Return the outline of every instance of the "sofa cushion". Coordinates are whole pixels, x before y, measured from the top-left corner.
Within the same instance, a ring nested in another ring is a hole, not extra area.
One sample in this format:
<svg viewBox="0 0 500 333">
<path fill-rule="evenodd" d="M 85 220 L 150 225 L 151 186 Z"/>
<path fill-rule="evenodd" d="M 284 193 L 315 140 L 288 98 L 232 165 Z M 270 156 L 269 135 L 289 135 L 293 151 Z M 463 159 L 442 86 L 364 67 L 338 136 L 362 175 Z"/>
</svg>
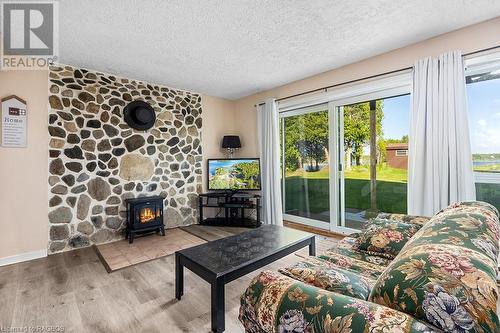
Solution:
<svg viewBox="0 0 500 333">
<path fill-rule="evenodd" d="M 369 300 L 407 313 L 438 327 L 447 332 L 500 332 L 500 326 L 496 310 L 498 295 L 496 281 L 497 263 L 495 255 L 498 251 L 498 213 L 492 206 L 482 203 L 462 203 L 450 206 L 433 217 L 406 245 L 395 259 L 380 276 L 370 293 Z"/>
<path fill-rule="evenodd" d="M 400 251 L 406 243 L 420 228 L 418 225 L 395 221 L 382 219 L 375 219 L 369 222 L 365 230 L 359 235 L 358 242 L 358 249 L 364 251 L 379 254 L 393 259 Z"/>
<path fill-rule="evenodd" d="M 336 292 L 353 297 L 366 300 L 372 287 L 376 280 L 362 275 L 357 272 L 345 268 L 341 268 L 330 262 L 315 257 L 311 257 L 290 267 L 279 269 L 279 272 L 295 279 L 306 283 L 329 291 Z"/>
<path fill-rule="evenodd" d="M 398 332 L 405 333 L 428 332 L 426 333 L 437 332 L 432 326 L 418 320 L 404 313 L 382 306 L 308 285 L 275 272 L 264 271 L 254 278 L 241 298 L 239 318 L 247 333 L 266 333 L 270 332 L 291 333 L 302 333 L 323 332 L 327 333 L 340 332 Z"/>
<path fill-rule="evenodd" d="M 352 270 L 356 270 L 361 273 L 365 272 L 376 274 L 376 275 L 371 276 L 377 278 L 384 271 L 391 261 L 391 259 L 358 250 L 358 239 L 356 238 L 346 237 L 340 241 L 337 246 L 326 251 L 319 256 L 320 258 L 336 264 L 340 267 L 348 268 Z"/>
<path fill-rule="evenodd" d="M 316 257 L 309 257 L 297 264 L 290 267 L 280 269 L 280 272 L 297 280 L 328 290 L 344 294 L 361 299 L 366 299 L 373 285 L 390 261 L 389 259 L 359 251 L 357 238 L 360 234 L 355 234 L 344 238 L 334 247 L 326 251 L 322 254 Z"/>
</svg>

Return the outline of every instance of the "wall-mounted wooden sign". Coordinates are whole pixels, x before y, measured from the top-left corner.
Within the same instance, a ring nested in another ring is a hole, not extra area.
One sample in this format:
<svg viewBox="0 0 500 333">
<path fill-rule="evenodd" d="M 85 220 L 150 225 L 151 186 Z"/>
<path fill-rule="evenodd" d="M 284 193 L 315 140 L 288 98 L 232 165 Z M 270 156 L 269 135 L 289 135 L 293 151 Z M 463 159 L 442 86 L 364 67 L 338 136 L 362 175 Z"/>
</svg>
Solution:
<svg viewBox="0 0 500 333">
<path fill-rule="evenodd" d="M 27 106 L 26 101 L 14 95 L 2 98 L 1 103 L 2 110 L 1 141 L 2 147 L 26 147 L 27 142 L 26 138 L 27 134 Z"/>
</svg>

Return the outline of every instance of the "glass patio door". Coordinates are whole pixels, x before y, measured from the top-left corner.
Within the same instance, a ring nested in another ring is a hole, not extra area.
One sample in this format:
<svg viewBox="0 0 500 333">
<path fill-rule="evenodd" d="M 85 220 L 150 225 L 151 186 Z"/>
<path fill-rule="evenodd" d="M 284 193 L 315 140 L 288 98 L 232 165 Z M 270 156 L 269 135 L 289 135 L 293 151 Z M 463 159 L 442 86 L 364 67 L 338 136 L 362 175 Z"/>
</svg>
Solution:
<svg viewBox="0 0 500 333">
<path fill-rule="evenodd" d="M 304 107 L 283 104 L 280 109 L 281 174 L 283 216 L 284 220 L 324 229 L 344 234 L 349 234 L 364 226 L 367 220 L 380 212 L 395 213 L 406 213 L 407 199 L 408 151 L 411 75 L 406 75 L 395 78 L 393 77 L 361 86 L 348 88 L 331 95 L 331 99 L 323 99 L 322 104 Z"/>
<path fill-rule="evenodd" d="M 330 120 L 328 104 L 321 105 L 298 109 L 280 114 L 281 138 L 282 193 L 284 219 L 289 221 L 329 230 L 331 218 L 330 199 Z"/>
<path fill-rule="evenodd" d="M 338 119 L 339 187 L 339 226 L 351 229 L 361 229 L 368 219 L 377 216 L 379 212 L 394 213 L 407 213 L 408 145 L 410 100 L 410 95 L 398 96 L 339 106 L 337 108 Z"/>
</svg>

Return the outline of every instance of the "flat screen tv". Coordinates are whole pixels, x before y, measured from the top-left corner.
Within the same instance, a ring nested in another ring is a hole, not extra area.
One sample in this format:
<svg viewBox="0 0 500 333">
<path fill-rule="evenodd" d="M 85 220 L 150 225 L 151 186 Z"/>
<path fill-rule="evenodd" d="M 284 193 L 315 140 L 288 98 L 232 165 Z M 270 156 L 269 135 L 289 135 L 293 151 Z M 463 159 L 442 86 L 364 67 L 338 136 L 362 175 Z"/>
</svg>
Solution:
<svg viewBox="0 0 500 333">
<path fill-rule="evenodd" d="M 207 161 L 208 167 L 208 190 L 243 190 L 261 190 L 260 161 L 258 158 L 240 158 L 236 159 L 210 159 Z"/>
</svg>

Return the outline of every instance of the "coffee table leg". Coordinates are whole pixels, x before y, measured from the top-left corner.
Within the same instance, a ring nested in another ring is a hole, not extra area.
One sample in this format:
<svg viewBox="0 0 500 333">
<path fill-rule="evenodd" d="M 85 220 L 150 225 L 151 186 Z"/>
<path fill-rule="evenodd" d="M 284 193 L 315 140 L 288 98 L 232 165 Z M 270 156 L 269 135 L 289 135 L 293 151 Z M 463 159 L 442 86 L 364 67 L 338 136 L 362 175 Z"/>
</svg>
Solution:
<svg viewBox="0 0 500 333">
<path fill-rule="evenodd" d="M 182 295 L 183 295 L 184 284 L 183 277 L 183 267 L 181 263 L 180 262 L 180 257 L 178 253 L 176 253 L 175 256 L 175 273 L 176 277 L 175 282 L 175 295 L 178 300 L 180 300 Z"/>
<path fill-rule="evenodd" d="M 225 298 L 225 287 L 224 283 L 222 279 L 218 279 L 211 284 L 211 324 L 213 332 L 223 332 L 225 329 L 225 304 L 224 306 Z"/>
<path fill-rule="evenodd" d="M 311 256 L 315 256 L 316 254 L 315 241 L 315 237 L 313 237 L 312 236 L 311 241 L 309 245 L 309 255 Z"/>
</svg>

